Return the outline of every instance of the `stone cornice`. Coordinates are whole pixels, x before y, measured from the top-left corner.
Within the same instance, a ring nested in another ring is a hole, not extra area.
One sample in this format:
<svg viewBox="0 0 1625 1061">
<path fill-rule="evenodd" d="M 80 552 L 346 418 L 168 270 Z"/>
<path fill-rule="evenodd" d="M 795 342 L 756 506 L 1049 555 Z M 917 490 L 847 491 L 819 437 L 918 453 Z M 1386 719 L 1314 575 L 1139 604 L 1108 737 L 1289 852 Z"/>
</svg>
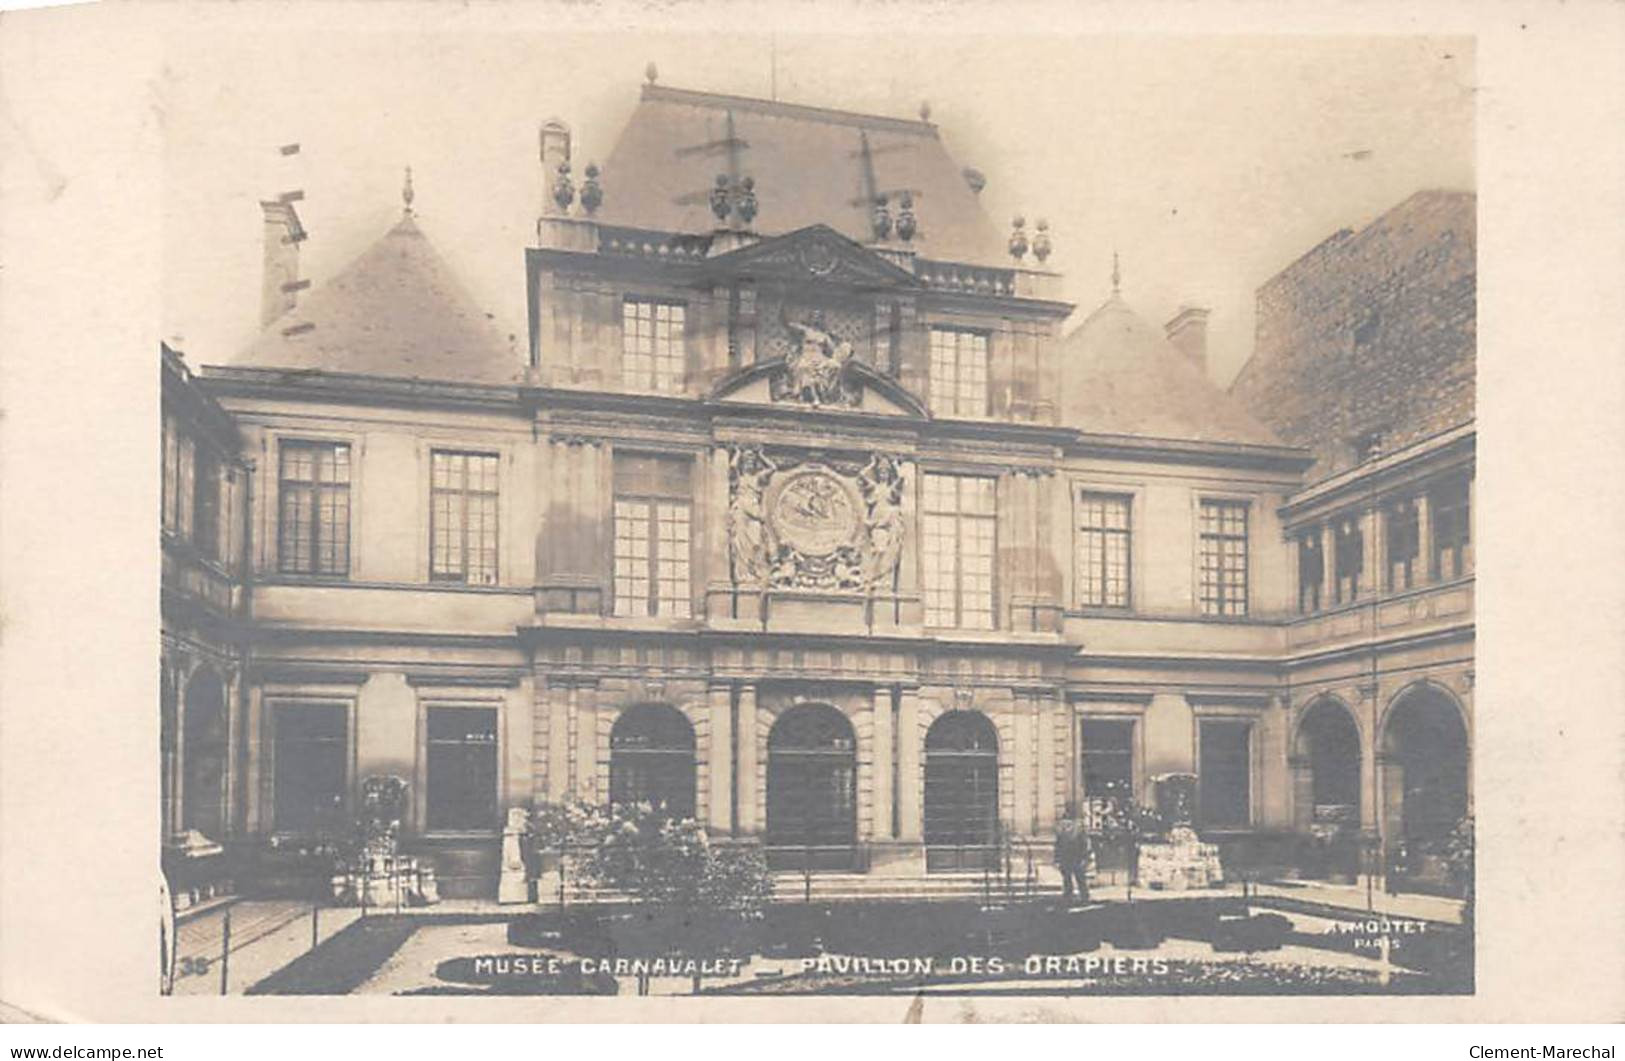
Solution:
<svg viewBox="0 0 1625 1061">
<path fill-rule="evenodd" d="M 1288 524 L 1301 524 L 1325 517 L 1331 510 L 1350 505 L 1368 505 L 1374 499 L 1380 503 L 1387 494 L 1411 488 L 1436 475 L 1447 474 L 1471 466 L 1476 452 L 1476 421 L 1472 421 L 1356 468 L 1344 472 L 1307 487 L 1290 496 L 1280 508 L 1281 519 Z"/>
</svg>

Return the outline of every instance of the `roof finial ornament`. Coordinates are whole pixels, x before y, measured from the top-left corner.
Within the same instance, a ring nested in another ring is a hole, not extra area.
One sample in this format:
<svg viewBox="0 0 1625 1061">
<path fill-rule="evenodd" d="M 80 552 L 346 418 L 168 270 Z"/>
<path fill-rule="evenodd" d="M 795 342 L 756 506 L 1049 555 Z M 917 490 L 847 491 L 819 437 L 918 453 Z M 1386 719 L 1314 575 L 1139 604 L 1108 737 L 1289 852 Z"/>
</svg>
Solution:
<svg viewBox="0 0 1625 1061">
<path fill-rule="evenodd" d="M 412 169 L 409 165 L 405 167 L 404 180 L 401 194 L 403 203 L 403 214 L 410 217 L 413 213 L 412 206 L 415 196 L 412 178 Z"/>
<path fill-rule="evenodd" d="M 1008 244 L 1009 253 L 1018 263 L 1023 259 L 1029 248 L 1028 238 L 1025 229 L 1025 217 L 1018 215 L 1012 220 L 1012 231 Z"/>
<path fill-rule="evenodd" d="M 1037 230 L 1032 240 L 1031 247 L 1033 254 L 1041 266 L 1046 262 L 1052 250 L 1052 245 L 1048 220 L 1041 218 L 1037 220 Z"/>
<path fill-rule="evenodd" d="M 1112 294 L 1115 296 L 1120 294 L 1120 272 L 1118 252 L 1114 250 L 1113 254 L 1112 283 Z"/>
<path fill-rule="evenodd" d="M 928 122 L 931 114 L 931 106 L 929 101 L 922 101 L 918 111 L 921 122 Z"/>
<path fill-rule="evenodd" d="M 657 81 L 658 77 L 658 69 L 655 62 L 651 61 L 646 64 L 645 73 L 646 82 L 650 85 L 654 85 Z"/>
</svg>

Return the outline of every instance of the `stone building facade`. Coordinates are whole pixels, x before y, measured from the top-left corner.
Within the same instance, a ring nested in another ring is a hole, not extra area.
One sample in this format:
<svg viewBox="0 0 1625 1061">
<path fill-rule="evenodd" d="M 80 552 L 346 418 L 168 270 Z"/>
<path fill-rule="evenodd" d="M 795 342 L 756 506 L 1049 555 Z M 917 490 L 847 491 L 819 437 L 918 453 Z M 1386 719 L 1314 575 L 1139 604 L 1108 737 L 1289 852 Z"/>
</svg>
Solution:
<svg viewBox="0 0 1625 1061">
<path fill-rule="evenodd" d="M 412 208 L 350 267 L 305 297 L 289 259 L 303 233 L 287 204 L 267 204 L 267 269 L 279 278 L 263 336 L 238 357 L 179 380 L 228 423 L 242 534 L 231 615 L 225 746 L 176 744 L 176 758 L 219 757 L 225 812 L 215 836 L 251 853 L 341 827 L 365 776 L 393 773 L 410 784 L 403 832 L 413 852 L 437 861 L 446 894 L 490 894 L 505 809 L 568 798 L 652 801 L 705 822 L 714 837 L 763 844 L 775 866 L 901 875 L 981 867 L 1012 848 L 1042 854 L 1068 805 L 1153 795 L 1159 777 L 1194 776 L 1198 825 L 1235 848 L 1306 825 L 1298 762 L 1300 681 L 1344 682 L 1340 619 L 1299 613 L 1294 534 L 1325 495 L 1303 490 L 1310 450 L 1289 444 L 1205 377 L 1199 311 L 1157 328 L 1136 315 L 1117 290 L 1070 333 L 1043 221 L 999 232 L 976 201 L 981 180 L 949 159 L 934 124 L 650 86 L 605 165 L 579 165 L 562 122 L 542 126 L 538 238 L 523 254 L 530 327 L 524 350 L 496 334 L 427 239 Z M 1444 616 L 1438 596 L 1406 613 Z"/>
<path fill-rule="evenodd" d="M 1291 444 L 1308 447 L 1316 457 L 1304 487 L 1281 508 L 1283 532 L 1297 555 L 1297 621 L 1290 624 L 1282 677 L 1290 690 L 1295 827 L 1305 829 L 1355 823 L 1384 842 L 1391 873 L 1436 880 L 1440 839 L 1470 810 L 1474 640 L 1476 196 L 1465 192 L 1426 191 L 1414 195 L 1357 232 L 1339 231 L 1259 289 L 1256 350 L 1230 392 Z"/>
</svg>

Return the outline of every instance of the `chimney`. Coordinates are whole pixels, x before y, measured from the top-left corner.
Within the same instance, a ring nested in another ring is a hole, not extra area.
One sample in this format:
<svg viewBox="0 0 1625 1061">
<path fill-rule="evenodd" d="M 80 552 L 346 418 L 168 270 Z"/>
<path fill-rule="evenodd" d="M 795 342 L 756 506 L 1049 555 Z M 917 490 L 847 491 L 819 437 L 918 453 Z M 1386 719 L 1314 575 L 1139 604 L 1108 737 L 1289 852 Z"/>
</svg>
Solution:
<svg viewBox="0 0 1625 1061">
<path fill-rule="evenodd" d="M 1207 323 L 1210 312 L 1207 308 L 1185 305 L 1165 325 L 1165 333 L 1170 344 L 1188 359 L 1205 375 L 1207 371 Z"/>
<path fill-rule="evenodd" d="M 266 327 L 295 307 L 298 293 L 310 283 L 299 278 L 299 244 L 307 237 L 293 204 L 298 192 L 274 200 L 261 202 L 264 218 L 264 259 L 262 289 L 261 328 Z"/>
</svg>

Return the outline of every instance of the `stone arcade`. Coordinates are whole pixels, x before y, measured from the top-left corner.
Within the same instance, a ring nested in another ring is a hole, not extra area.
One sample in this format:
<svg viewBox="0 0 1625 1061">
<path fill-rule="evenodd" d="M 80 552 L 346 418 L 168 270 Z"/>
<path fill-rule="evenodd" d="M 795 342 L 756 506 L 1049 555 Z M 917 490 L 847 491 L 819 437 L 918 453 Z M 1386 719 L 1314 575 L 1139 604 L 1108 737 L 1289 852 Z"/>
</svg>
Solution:
<svg viewBox="0 0 1625 1061">
<path fill-rule="evenodd" d="M 291 201 L 267 202 L 265 333 L 237 357 L 192 372 L 171 352 L 165 365 L 164 827 L 175 863 L 187 845 L 222 843 L 266 887 L 281 852 L 343 827 L 364 777 L 394 774 L 410 784 L 401 837 L 409 852 L 436 862 L 445 895 L 495 895 L 507 810 L 547 799 L 653 800 L 705 822 L 714 838 L 764 842 L 775 866 L 904 875 L 981 868 L 1008 844 L 1039 858 L 1068 802 L 1149 793 L 1163 774 L 1197 776 L 1196 827 L 1240 860 L 1268 840 L 1328 822 L 1385 840 L 1440 835 L 1467 809 L 1471 687 L 1470 412 L 1451 440 L 1381 454 L 1382 499 L 1421 498 L 1421 541 L 1364 534 L 1365 572 L 1403 562 L 1404 578 L 1335 583 L 1295 543 L 1347 556 L 1359 528 L 1392 526 L 1386 501 L 1337 477 L 1305 487 L 1312 451 L 1289 445 L 1206 378 L 1200 310 L 1152 327 L 1113 292 L 1069 334 L 1047 224 L 1000 233 L 979 206 L 980 176 L 950 160 L 933 124 L 666 88 L 652 82 L 607 162 L 576 169 L 566 126 L 541 127 L 542 215 L 525 261 L 530 343 L 518 353 L 491 329 L 420 228 L 410 196 L 401 220 L 345 271 L 305 295 L 296 274 L 301 225 Z"/>
</svg>

